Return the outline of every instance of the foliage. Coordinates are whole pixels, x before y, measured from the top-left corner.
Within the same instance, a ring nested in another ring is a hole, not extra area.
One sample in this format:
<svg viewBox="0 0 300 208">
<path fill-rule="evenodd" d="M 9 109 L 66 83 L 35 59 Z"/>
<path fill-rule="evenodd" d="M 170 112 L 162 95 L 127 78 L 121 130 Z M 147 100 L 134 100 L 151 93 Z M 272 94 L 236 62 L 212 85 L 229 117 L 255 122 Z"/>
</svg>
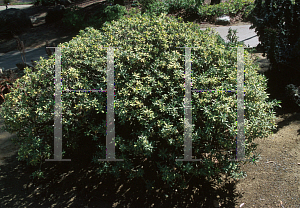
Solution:
<svg viewBox="0 0 300 208">
<path fill-rule="evenodd" d="M 139 1 L 138 0 L 134 0 L 131 5 L 131 7 L 136 7 L 140 5 Z"/>
<path fill-rule="evenodd" d="M 5 94 L 9 93 L 11 90 L 12 85 L 13 87 L 13 81 L 14 83 L 17 78 L 18 78 L 17 76 L 14 72 L 10 72 L 10 74 L 9 76 L 6 72 L 6 74 L 1 74 L 0 89 L 0 104 L 2 104 L 5 100 Z M 1 70 L 2 72 L 2 69 Z"/>
<path fill-rule="evenodd" d="M 139 177 L 143 179 L 148 188 L 158 187 L 162 180 L 173 187 L 186 187 L 190 178 L 204 176 L 208 178 L 218 178 L 220 173 L 225 173 L 235 177 L 241 177 L 245 174 L 239 170 L 239 162 L 227 161 L 232 155 L 230 151 L 235 150 L 236 138 L 236 114 L 237 102 L 235 93 L 217 91 L 236 88 L 237 66 L 236 49 L 223 45 L 220 41 L 215 31 L 209 28 L 203 31 L 193 23 L 183 23 L 182 19 L 169 18 L 164 14 L 157 17 L 137 14 L 134 18 L 125 18 L 105 24 L 100 31 L 91 27 L 81 30 L 78 36 L 70 41 L 59 45 L 63 51 L 61 58 L 62 68 L 62 89 L 106 89 L 107 50 L 107 46 L 122 47 L 114 49 L 115 95 L 116 158 L 125 160 L 122 162 L 98 162 L 97 159 L 106 159 L 106 93 L 62 93 L 62 113 L 63 158 L 77 150 L 83 148 L 82 144 L 93 141 L 97 143 L 93 161 L 99 165 L 99 174 L 109 173 L 117 177 L 122 173 L 130 179 Z M 18 139 L 13 140 L 21 146 L 17 158 L 31 165 L 42 164 L 46 158 L 53 158 L 54 110 L 54 55 L 47 60 L 41 58 L 34 73 L 27 67 L 25 76 L 15 82 L 12 92 L 7 94 L 1 113 L 5 121 L 4 131 L 17 132 Z M 266 92 L 266 78 L 256 72 L 258 65 L 254 65 L 249 54 L 246 50 L 244 54 L 245 60 L 245 149 L 246 159 L 252 158 L 255 163 L 255 147 L 254 139 L 267 137 L 276 126 L 273 108 L 279 104 L 275 100 L 270 101 Z M 203 163 L 197 162 L 177 162 L 176 158 L 182 158 L 184 138 L 184 87 L 185 53 L 181 47 L 186 46 L 198 47 L 192 50 L 192 77 L 193 89 L 216 89 L 214 92 L 192 92 L 193 118 L 193 155 L 198 159 L 203 159 Z M 24 88 L 16 88 L 17 84 Z M 214 162 L 213 158 L 217 159 L 218 163 Z M 39 170 L 38 175 L 43 175 Z"/>
<path fill-rule="evenodd" d="M 242 44 L 243 43 L 238 41 L 237 30 L 233 30 L 230 28 L 229 27 L 228 33 L 226 37 L 229 42 L 226 44 L 230 47 L 234 47 L 234 46 Z"/>
<path fill-rule="evenodd" d="M 42 0 L 35 0 L 31 3 L 35 4 L 33 5 L 36 6 L 40 5 L 41 1 Z"/>
<path fill-rule="evenodd" d="M 155 0 L 139 0 L 139 2 L 141 6 L 141 13 L 145 13 L 148 9 L 149 11 L 149 6 L 150 8 L 152 4 L 156 2 Z"/>
<path fill-rule="evenodd" d="M 230 28 L 229 27 L 227 38 L 229 41 L 235 45 L 237 44 L 238 37 L 236 36 L 237 30 L 233 30 Z"/>
<path fill-rule="evenodd" d="M 239 13 L 242 13 L 244 19 L 247 19 L 249 14 L 254 7 L 253 2 L 254 4 L 254 0 L 232 0 L 228 2 L 223 2 L 218 4 L 212 5 L 204 5 L 198 8 L 198 13 L 201 19 L 206 20 L 204 19 L 210 20 L 216 16 L 227 15 L 234 17 Z"/>
<path fill-rule="evenodd" d="M 57 0 L 41 0 L 41 4 L 44 6 L 51 6 L 55 5 L 55 1 Z"/>
<path fill-rule="evenodd" d="M 145 12 L 149 13 L 147 14 L 158 15 L 158 16 L 162 13 L 168 13 L 169 11 L 169 9 L 166 3 L 162 1 L 154 1 L 156 2 L 147 5 L 146 8 Z M 142 10 L 140 11 L 144 11 L 142 6 Z"/>
<path fill-rule="evenodd" d="M 288 94 L 290 98 L 294 103 L 295 101 L 297 105 L 300 106 L 300 86 L 298 87 L 294 86 L 296 85 L 290 84 L 286 86 L 286 89 Z"/>
<path fill-rule="evenodd" d="M 111 4 L 111 6 L 114 2 L 114 0 L 107 0 L 107 2 L 106 0 L 107 4 Z"/>
<path fill-rule="evenodd" d="M 123 6 L 116 4 L 118 5 L 109 6 L 104 9 L 104 13 L 106 16 L 105 22 L 106 21 L 111 22 L 111 21 L 120 19 L 121 18 L 128 13 L 127 12 L 127 11 L 125 6 Z"/>
<path fill-rule="evenodd" d="M 136 15 L 141 13 L 142 12 L 138 9 L 136 8 L 132 8 L 127 12 L 129 13 L 127 13 L 129 17 L 134 17 Z"/>
<path fill-rule="evenodd" d="M 157 1 L 149 0 L 140 0 L 139 2 L 141 3 L 142 7 L 141 12 L 144 13 L 147 11 L 148 13 L 155 12 L 153 13 L 159 15 L 164 12 L 171 13 L 184 9 L 190 12 L 194 12 L 196 9 L 194 8 L 201 6 L 203 2 L 202 0 L 175 0 L 177 1 L 171 0 L 161 0 Z"/>
<path fill-rule="evenodd" d="M 259 37 L 259 39 L 264 50 L 267 54 L 267 58 L 269 59 L 271 64 L 274 69 L 282 63 L 286 69 L 286 66 L 290 66 L 298 68 L 298 62 L 300 59 L 300 15 L 300 3 L 298 2 L 294 3 L 288 0 L 267 0 L 263 2 L 260 0 L 255 0 L 255 7 L 251 14 L 251 21 L 253 25 L 251 28 L 255 28 L 255 30 Z"/>
<path fill-rule="evenodd" d="M 211 5 L 203 5 L 204 0 L 161 0 L 157 1 L 151 0 L 140 0 L 139 2 L 141 5 L 141 12 L 142 14 L 147 12 L 149 14 L 159 15 L 162 13 L 172 13 L 184 10 L 190 15 L 194 14 L 198 14 L 200 18 L 204 20 L 205 18 L 209 20 L 217 16 L 227 14 L 231 16 L 235 16 L 239 13 L 242 13 L 242 17 L 246 20 L 254 7 L 254 0 L 236 0 L 238 1 L 233 0 L 229 2 L 224 2 L 219 4 Z"/>
<path fill-rule="evenodd" d="M 62 20 L 65 25 L 74 28 L 76 30 L 80 30 L 82 28 L 85 21 L 84 20 L 84 16 L 78 6 L 73 6 L 75 7 L 67 8 L 64 14 L 63 20 Z"/>
<path fill-rule="evenodd" d="M 10 0 L 3 0 L 3 3 L 6 5 L 10 3 L 12 1 Z"/>
<path fill-rule="evenodd" d="M 124 16 L 127 12 L 126 7 L 119 5 L 114 5 L 112 6 L 107 6 L 104 10 L 100 10 L 94 15 L 90 18 L 88 19 L 87 20 L 83 14 L 82 9 L 78 8 L 77 6 L 72 8 L 68 9 L 64 15 L 63 21 L 67 27 L 68 26 L 69 26 L 75 30 L 79 31 L 79 30 L 84 28 L 88 26 L 92 26 L 96 28 L 100 28 L 107 20 L 109 22 L 113 20 L 116 20 Z"/>
<path fill-rule="evenodd" d="M 203 3 L 203 1 L 198 0 L 194 1 L 196 0 L 166 0 L 166 2 L 168 6 L 170 11 L 173 12 L 180 11 L 182 9 L 188 10 L 189 9 L 192 7 L 196 6 L 198 7 L 202 5 Z"/>
</svg>

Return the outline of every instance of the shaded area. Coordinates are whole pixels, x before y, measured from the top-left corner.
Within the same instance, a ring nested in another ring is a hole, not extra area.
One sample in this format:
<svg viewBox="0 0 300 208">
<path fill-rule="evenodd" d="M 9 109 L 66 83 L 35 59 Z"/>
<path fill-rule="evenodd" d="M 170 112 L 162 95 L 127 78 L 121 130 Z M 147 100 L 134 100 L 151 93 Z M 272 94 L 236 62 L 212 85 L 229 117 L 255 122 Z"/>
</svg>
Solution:
<svg viewBox="0 0 300 208">
<path fill-rule="evenodd" d="M 15 156 L 6 159 L 7 165 L 1 166 L 0 173 L 1 177 L 0 181 L 1 187 L 0 207 L 35 207 L 39 206 L 48 207 L 55 204 L 59 207 L 115 207 L 214 207 L 214 200 L 218 197 L 220 202 L 224 202 L 224 207 L 234 207 L 237 196 L 235 193 L 235 184 L 227 181 L 222 187 L 216 187 L 210 182 L 200 179 L 192 179 L 189 183 L 195 185 L 197 189 L 188 188 L 180 193 L 173 193 L 169 188 L 164 188 L 157 190 L 153 193 L 147 194 L 146 188 L 142 185 L 143 181 L 138 179 L 131 181 L 122 176 L 116 180 L 109 176 L 101 177 L 95 174 L 96 167 L 87 161 L 55 162 L 47 162 L 43 168 L 46 170 L 46 178 L 38 182 L 34 180 L 29 180 L 29 174 L 34 168 L 26 168 L 25 163 L 19 163 Z"/>
</svg>

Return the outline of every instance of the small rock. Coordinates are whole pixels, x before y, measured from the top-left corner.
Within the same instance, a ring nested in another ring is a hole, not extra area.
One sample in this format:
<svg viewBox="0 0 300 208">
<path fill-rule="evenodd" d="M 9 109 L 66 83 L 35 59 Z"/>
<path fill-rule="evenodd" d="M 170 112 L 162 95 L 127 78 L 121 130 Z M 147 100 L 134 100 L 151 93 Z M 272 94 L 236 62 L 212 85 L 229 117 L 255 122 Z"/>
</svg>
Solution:
<svg viewBox="0 0 300 208">
<path fill-rule="evenodd" d="M 218 17 L 216 19 L 216 24 L 230 24 L 230 17 L 225 15 L 224 16 Z"/>
<path fill-rule="evenodd" d="M 37 18 L 33 16 L 30 16 L 30 17 L 32 24 L 35 24 L 37 22 Z"/>
</svg>

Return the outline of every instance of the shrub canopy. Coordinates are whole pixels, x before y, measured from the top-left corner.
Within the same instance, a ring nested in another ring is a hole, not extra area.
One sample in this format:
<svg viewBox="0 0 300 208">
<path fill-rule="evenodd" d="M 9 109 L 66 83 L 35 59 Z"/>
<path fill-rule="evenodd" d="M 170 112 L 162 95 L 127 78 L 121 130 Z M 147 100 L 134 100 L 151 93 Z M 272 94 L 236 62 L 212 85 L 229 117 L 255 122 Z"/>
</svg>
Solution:
<svg viewBox="0 0 300 208">
<path fill-rule="evenodd" d="M 105 159 L 106 139 L 106 93 L 62 93 L 63 158 L 82 144 L 91 141 L 96 142 L 98 148 L 93 161 L 99 164 L 99 173 L 111 173 L 118 177 L 121 172 L 131 178 L 142 177 L 150 188 L 155 186 L 154 181 L 164 181 L 173 186 L 186 186 L 189 176 L 205 176 L 209 178 L 218 177 L 218 173 L 226 173 L 237 177 L 242 175 L 237 162 L 228 161 L 235 153 L 228 152 L 236 147 L 237 98 L 235 93 L 217 91 L 237 88 L 237 50 L 224 45 L 215 31 L 210 29 L 203 31 L 194 23 L 183 23 L 181 19 L 170 18 L 164 13 L 158 17 L 153 18 L 145 14 L 104 24 L 101 30 L 87 28 L 70 41 L 59 45 L 62 49 L 62 89 L 102 89 L 106 89 L 107 46 L 114 46 L 115 93 L 116 159 L 124 159 L 124 162 L 98 162 L 97 159 Z M 46 158 L 53 158 L 54 84 L 53 80 L 55 59 L 53 55 L 49 60 L 41 59 L 34 73 L 27 67 L 25 76 L 15 82 L 15 89 L 7 95 L 1 113 L 5 119 L 6 129 L 10 132 L 18 131 L 18 141 L 21 145 L 18 158 L 34 165 Z M 246 157 L 255 159 L 253 152 L 256 146 L 253 139 L 267 137 L 276 126 L 273 108 L 277 105 L 277 101 L 269 101 L 266 91 L 266 78 L 257 73 L 258 66 L 254 65 L 247 51 L 245 51 L 245 101 L 245 145 Z M 183 158 L 184 118 L 184 96 L 185 50 L 179 47 L 186 46 L 198 47 L 192 49 L 192 89 L 212 89 L 216 91 L 192 93 L 193 127 L 193 155 L 205 162 L 175 162 L 175 158 Z M 216 164 L 212 158 L 219 160 Z M 155 179 L 152 173 L 156 173 Z"/>
</svg>

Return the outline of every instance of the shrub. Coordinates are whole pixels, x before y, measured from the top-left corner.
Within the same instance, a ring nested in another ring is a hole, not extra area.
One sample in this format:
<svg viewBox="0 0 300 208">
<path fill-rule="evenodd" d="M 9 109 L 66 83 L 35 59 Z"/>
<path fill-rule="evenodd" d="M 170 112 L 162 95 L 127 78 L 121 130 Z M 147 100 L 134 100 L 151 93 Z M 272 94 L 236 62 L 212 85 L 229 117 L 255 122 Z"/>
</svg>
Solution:
<svg viewBox="0 0 300 208">
<path fill-rule="evenodd" d="M 141 5 L 141 12 L 144 13 L 149 9 L 150 5 L 156 2 L 155 0 L 139 0 L 139 2 Z"/>
<path fill-rule="evenodd" d="M 65 25 L 70 27 L 76 30 L 78 30 L 82 29 L 85 22 L 84 20 L 84 16 L 81 11 L 82 10 L 77 7 L 79 6 L 73 6 L 75 7 L 67 8 L 64 14 L 63 20 L 62 20 Z"/>
<path fill-rule="evenodd" d="M 105 21 L 108 21 L 109 22 L 113 20 L 117 20 L 121 18 L 128 13 L 127 12 L 127 11 L 125 6 L 123 6 L 116 4 L 118 5 L 109 6 L 104 9 L 104 13 L 106 17 Z"/>
<path fill-rule="evenodd" d="M 273 1 L 267 0 L 263 1 L 257 0 L 255 2 L 255 7 L 250 15 L 252 24 L 251 28 L 254 28 L 259 38 L 264 53 L 270 61 L 270 70 L 265 74 L 269 77 L 270 83 L 275 83 L 272 86 L 275 95 L 283 101 L 283 105 L 291 110 L 298 107 L 292 103 L 285 89 L 289 86 L 286 86 L 292 83 L 299 87 L 300 83 L 300 71 L 298 65 L 300 58 L 300 20 L 299 16 L 300 10 L 300 5 L 299 1 L 277 0 Z"/>
<path fill-rule="evenodd" d="M 96 28 L 100 28 L 103 24 L 103 23 L 107 21 L 109 22 L 113 20 L 117 20 L 127 14 L 127 11 L 125 6 L 118 5 L 115 5 L 111 6 L 106 6 L 103 10 L 101 9 L 90 18 L 85 18 L 85 15 L 83 15 L 82 9 L 77 8 L 79 7 L 74 7 L 67 10 L 63 20 L 66 26 L 69 26 L 75 30 L 79 31 L 79 30 L 84 28 L 88 26 L 92 26 Z"/>
<path fill-rule="evenodd" d="M 255 7 L 251 13 L 251 19 L 252 24 L 253 24 L 251 28 L 255 28 L 262 46 L 264 50 L 267 54 L 267 58 L 269 59 L 273 69 L 279 69 L 279 64 L 284 64 L 284 67 L 288 66 L 297 67 L 300 56 L 300 20 L 299 16 L 300 10 L 300 2 L 293 3 L 293 1 L 283 0 L 274 0 L 276 1 L 266 0 L 267 1 L 255 0 Z"/>
<path fill-rule="evenodd" d="M 5 71 L 5 74 L 2 74 L 2 70 L 1 68 L 0 83 L 0 104 L 2 104 L 5 100 L 5 94 L 9 93 L 11 88 L 13 86 L 13 82 L 18 78 L 21 77 L 20 74 L 21 73 L 17 74 L 15 72 L 10 70 L 11 71 Z"/>
<path fill-rule="evenodd" d="M 136 15 L 141 13 L 142 12 L 138 9 L 136 8 L 132 8 L 128 11 L 127 15 L 130 17 L 132 17 Z"/>
<path fill-rule="evenodd" d="M 198 6 L 202 5 L 203 1 L 196 0 L 198 1 L 192 0 L 167 0 L 166 2 L 168 6 L 170 11 L 173 12 L 179 11 L 183 9 L 187 10 L 197 5 Z"/>
<path fill-rule="evenodd" d="M 148 5 L 145 12 L 147 12 L 149 14 L 160 15 L 162 13 L 167 13 L 168 15 L 169 9 L 166 3 L 161 1 L 155 1 L 155 2 Z"/>
<path fill-rule="evenodd" d="M 193 155 L 205 162 L 176 162 L 175 158 L 182 158 L 183 151 L 184 115 L 184 85 L 185 55 L 184 49 L 175 48 L 185 46 L 199 47 L 192 50 L 192 75 L 193 89 L 235 89 L 237 84 L 236 51 L 220 43 L 217 33 L 211 29 L 203 31 L 194 23 L 183 23 L 181 19 L 170 18 L 163 14 L 157 17 L 139 14 L 134 17 L 106 23 L 100 31 L 90 27 L 80 31 L 79 35 L 71 41 L 58 45 L 64 47 L 62 55 L 62 89 L 106 89 L 107 49 L 102 46 L 123 47 L 114 49 L 115 95 L 116 158 L 125 160 L 122 162 L 98 162 L 97 159 L 105 159 L 106 139 L 106 93 L 63 93 L 62 98 L 63 158 L 84 146 L 78 146 L 92 141 L 97 143 L 98 151 L 94 152 L 94 162 L 99 165 L 99 174 L 109 173 L 117 177 L 121 173 L 131 179 L 141 177 L 148 188 L 157 187 L 163 181 L 174 187 L 185 187 L 191 177 L 219 178 L 220 172 L 239 178 L 245 174 L 239 171 L 239 162 L 227 161 L 231 155 L 230 150 L 235 150 L 236 138 L 236 110 L 237 102 L 235 93 L 213 91 L 192 93 L 193 117 Z M 25 76 L 15 82 L 14 86 L 20 85 L 25 87 L 14 89 L 6 95 L 6 101 L 2 107 L 1 113 L 5 121 L 5 130 L 9 132 L 18 132 L 18 139 L 13 141 L 21 145 L 17 158 L 32 165 L 43 162 L 45 158 L 53 158 L 53 145 L 54 99 L 53 66 L 55 62 L 53 56 L 49 60 L 41 59 L 36 67 L 37 72 L 33 72 L 27 67 Z M 254 139 L 267 137 L 276 126 L 273 108 L 279 104 L 275 101 L 270 101 L 266 92 L 266 78 L 256 72 L 258 65 L 254 65 L 249 53 L 245 50 L 245 150 L 246 158 L 256 160 Z M 218 159 L 216 164 L 213 159 Z"/>
<path fill-rule="evenodd" d="M 229 15 L 233 17 L 237 16 L 238 13 L 242 13 L 244 19 L 248 19 L 249 14 L 254 7 L 253 5 L 254 1 L 252 0 L 236 0 L 238 1 L 233 1 L 218 3 L 220 4 L 210 5 L 204 5 L 198 8 L 198 12 L 199 18 L 203 20 L 207 20 L 211 21 L 214 17 L 224 15 Z"/>
<path fill-rule="evenodd" d="M 290 84 L 286 86 L 286 90 L 290 99 L 294 102 L 299 106 L 300 106 L 300 86 L 298 87 L 294 86 L 296 85 Z"/>
<path fill-rule="evenodd" d="M 138 0 L 134 0 L 131 5 L 131 7 L 136 7 L 140 5 L 139 1 Z"/>
</svg>

